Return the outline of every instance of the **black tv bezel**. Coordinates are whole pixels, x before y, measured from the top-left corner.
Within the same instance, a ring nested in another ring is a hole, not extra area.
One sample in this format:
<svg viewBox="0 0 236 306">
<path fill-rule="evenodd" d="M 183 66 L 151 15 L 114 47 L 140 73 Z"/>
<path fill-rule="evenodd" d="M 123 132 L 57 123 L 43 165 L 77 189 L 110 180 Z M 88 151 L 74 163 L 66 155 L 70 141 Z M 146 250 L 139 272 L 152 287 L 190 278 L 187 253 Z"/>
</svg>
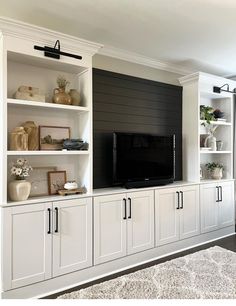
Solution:
<svg viewBox="0 0 236 306">
<path fill-rule="evenodd" d="M 140 133 L 118 132 L 113 132 L 113 186 L 123 186 L 127 188 L 139 188 L 144 187 L 157 186 L 169 184 L 174 182 L 175 178 L 175 134 L 171 135 L 164 135 L 145 133 Z M 146 178 L 142 180 L 136 180 L 132 179 L 124 180 L 118 180 L 117 177 L 117 169 L 116 164 L 117 159 L 116 140 L 117 135 L 134 135 L 143 136 L 162 137 L 173 138 L 173 174 L 174 175 L 169 178 L 165 178 L 161 179 L 156 177 L 152 177 Z"/>
</svg>

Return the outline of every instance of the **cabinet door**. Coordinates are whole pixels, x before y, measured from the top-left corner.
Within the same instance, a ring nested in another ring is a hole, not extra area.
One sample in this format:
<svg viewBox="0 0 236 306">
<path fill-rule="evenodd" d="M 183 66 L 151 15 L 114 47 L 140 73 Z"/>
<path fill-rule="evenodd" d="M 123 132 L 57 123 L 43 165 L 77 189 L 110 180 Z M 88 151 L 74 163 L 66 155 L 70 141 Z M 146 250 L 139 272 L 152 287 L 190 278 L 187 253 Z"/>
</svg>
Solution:
<svg viewBox="0 0 236 306">
<path fill-rule="evenodd" d="M 221 187 L 222 192 L 221 191 L 220 194 L 222 193 L 221 197 L 222 201 L 218 202 L 219 212 L 219 227 L 226 227 L 234 224 L 234 215 L 235 217 L 234 208 L 235 204 L 234 203 L 234 182 L 230 181 L 232 182 L 219 182 L 218 186 Z"/>
<path fill-rule="evenodd" d="M 48 233 L 51 222 L 51 203 L 41 204 L 27 205 L 16 207 L 3 208 L 3 272 L 3 289 L 6 290 L 12 289 L 45 280 L 51 277 L 51 249 L 52 237 L 51 233 Z"/>
<path fill-rule="evenodd" d="M 180 193 L 180 201 L 182 201 L 183 205 L 181 205 L 180 214 L 180 239 L 183 239 L 191 237 L 200 234 L 200 228 L 199 197 L 199 186 L 197 185 L 192 185 L 194 186 L 189 186 L 182 188 L 181 189 L 182 193 Z"/>
<path fill-rule="evenodd" d="M 161 189 L 155 191 L 155 214 L 156 228 L 155 233 L 156 231 L 156 244 L 157 246 L 173 242 L 179 240 L 179 217 L 178 201 L 176 190 L 175 188 L 169 188 L 167 189 Z"/>
<path fill-rule="evenodd" d="M 77 199 L 61 201 L 53 204 L 54 221 L 53 228 L 53 276 L 56 276 L 82 269 L 92 265 L 92 198 L 83 198 L 81 199 Z"/>
<path fill-rule="evenodd" d="M 217 198 L 217 190 L 216 185 L 217 184 L 214 183 L 210 184 L 201 184 L 200 187 L 200 200 L 201 220 L 201 233 L 205 233 L 214 230 L 218 229 L 218 202 L 216 202 Z"/>
<path fill-rule="evenodd" d="M 112 260 L 126 255 L 126 233 L 127 221 L 128 220 L 124 219 L 125 215 L 125 204 L 126 194 L 120 194 L 116 195 L 104 196 L 99 196 L 94 198 L 94 263 L 97 264 Z"/>
<path fill-rule="evenodd" d="M 141 192 L 135 192 L 127 194 L 127 216 L 128 250 L 128 254 L 131 254 L 149 249 L 154 247 L 154 191 L 145 191 Z"/>
</svg>

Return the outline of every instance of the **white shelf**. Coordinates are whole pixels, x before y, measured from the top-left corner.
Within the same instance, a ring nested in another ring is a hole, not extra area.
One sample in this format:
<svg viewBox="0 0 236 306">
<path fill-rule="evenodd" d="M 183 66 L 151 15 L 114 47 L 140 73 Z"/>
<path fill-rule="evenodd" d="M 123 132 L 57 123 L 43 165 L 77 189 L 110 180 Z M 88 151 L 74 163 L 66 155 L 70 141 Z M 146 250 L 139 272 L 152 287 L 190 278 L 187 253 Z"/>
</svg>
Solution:
<svg viewBox="0 0 236 306">
<path fill-rule="evenodd" d="M 4 207 L 8 206 L 6 207 L 21 205 L 33 204 L 49 202 L 60 201 L 72 199 L 82 198 L 91 196 L 91 194 L 87 193 L 83 193 L 85 194 L 66 195 L 68 196 L 56 195 L 51 195 L 36 197 L 31 197 L 24 201 L 7 201 L 7 203 L 5 204 L 1 204 L 0 206 Z"/>
<path fill-rule="evenodd" d="M 66 151 L 7 151 L 7 155 L 10 156 L 30 156 L 39 156 L 54 155 L 58 156 L 59 155 L 87 155 L 89 154 L 89 150 L 73 151 L 68 151 L 64 150 Z"/>
<path fill-rule="evenodd" d="M 15 105 L 35 108 L 42 108 L 51 109 L 56 110 L 54 109 L 66 111 L 87 112 L 89 111 L 88 107 L 79 106 L 67 105 L 51 103 L 43 102 L 30 101 L 26 100 L 11 99 L 7 99 L 8 106 L 9 105 Z"/>
<path fill-rule="evenodd" d="M 225 126 L 232 126 L 232 123 L 228 122 L 220 121 L 210 121 L 210 124 L 214 125 Z M 206 123 L 206 120 L 200 120 L 200 124 Z"/>
<path fill-rule="evenodd" d="M 230 154 L 233 152 L 231 151 L 208 151 L 200 150 L 200 153 L 203 154 Z"/>
</svg>

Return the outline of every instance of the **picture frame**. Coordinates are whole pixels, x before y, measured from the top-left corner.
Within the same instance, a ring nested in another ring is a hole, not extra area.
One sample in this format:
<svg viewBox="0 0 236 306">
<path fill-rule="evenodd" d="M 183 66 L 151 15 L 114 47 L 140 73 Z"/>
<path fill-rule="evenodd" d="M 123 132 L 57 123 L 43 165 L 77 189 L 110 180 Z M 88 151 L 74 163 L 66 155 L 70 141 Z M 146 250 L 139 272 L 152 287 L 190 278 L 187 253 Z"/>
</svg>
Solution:
<svg viewBox="0 0 236 306">
<path fill-rule="evenodd" d="M 67 180 L 66 175 L 66 171 L 49 171 L 48 174 L 48 191 L 49 195 L 53 195 L 58 194 L 58 190 L 60 190 L 64 189 L 64 186 Z"/>
<path fill-rule="evenodd" d="M 71 137 L 71 132 L 70 127 L 47 126 L 41 126 L 43 125 L 39 126 L 39 150 L 62 150 L 63 148 L 63 143 L 65 139 L 70 139 Z"/>
<path fill-rule="evenodd" d="M 30 175 L 27 180 L 31 183 L 31 188 L 30 197 L 46 196 L 49 195 L 48 190 L 48 172 L 57 171 L 57 167 L 53 167 L 53 166 L 48 167 L 44 166 L 46 167 L 33 167 L 33 169 L 30 174 Z"/>
</svg>

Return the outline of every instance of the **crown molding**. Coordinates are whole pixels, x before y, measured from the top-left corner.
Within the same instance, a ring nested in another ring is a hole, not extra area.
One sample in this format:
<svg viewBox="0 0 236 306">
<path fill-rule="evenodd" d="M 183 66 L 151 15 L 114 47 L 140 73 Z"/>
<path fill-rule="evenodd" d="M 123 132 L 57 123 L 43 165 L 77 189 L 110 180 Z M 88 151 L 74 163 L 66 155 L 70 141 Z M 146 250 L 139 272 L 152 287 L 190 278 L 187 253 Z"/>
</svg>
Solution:
<svg viewBox="0 0 236 306">
<path fill-rule="evenodd" d="M 182 85 L 193 82 L 198 81 L 202 81 L 211 83 L 214 82 L 218 82 L 227 83 L 231 86 L 236 86 L 236 81 L 234 80 L 219 76 L 210 74 L 203 72 L 197 72 L 192 74 L 184 76 L 180 78 L 179 79 L 179 83 Z"/>
<path fill-rule="evenodd" d="M 178 74 L 185 75 L 192 73 L 194 72 L 190 70 L 188 70 L 178 65 L 173 64 L 168 62 L 161 61 L 148 57 L 142 55 L 137 53 L 105 45 L 102 49 L 99 50 L 98 54 L 99 54 L 110 57 L 115 58 L 133 63 L 165 71 Z"/>
<path fill-rule="evenodd" d="M 3 36 L 5 35 L 29 40 L 39 44 L 44 44 L 50 46 L 54 43 L 56 39 L 59 39 L 62 45 L 63 45 L 63 49 L 73 52 L 77 52 L 79 50 L 91 56 L 98 52 L 99 49 L 103 47 L 101 44 L 96 43 L 69 35 L 65 34 L 42 27 L 37 26 L 27 23 L 9 18 L 0 16 L 0 31 Z"/>
</svg>

